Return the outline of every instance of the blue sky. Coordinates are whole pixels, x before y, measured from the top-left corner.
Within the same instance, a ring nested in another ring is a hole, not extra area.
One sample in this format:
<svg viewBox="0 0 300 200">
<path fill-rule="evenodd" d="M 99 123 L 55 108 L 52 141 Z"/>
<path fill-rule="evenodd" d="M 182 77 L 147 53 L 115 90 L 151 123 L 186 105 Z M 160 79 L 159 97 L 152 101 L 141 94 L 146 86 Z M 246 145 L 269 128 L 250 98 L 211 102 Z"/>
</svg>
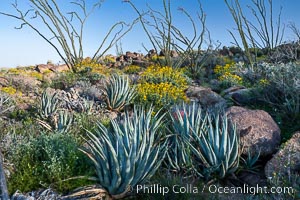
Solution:
<svg viewBox="0 0 300 200">
<path fill-rule="evenodd" d="M 49 59 L 56 64 L 61 60 L 54 50 L 41 38 L 37 34 L 27 27 L 20 30 L 13 29 L 21 24 L 15 19 L 0 15 L 0 67 L 11 67 L 33 65 L 41 63 L 46 63 Z M 133 10 L 128 4 L 124 3 L 120 0 L 105 0 L 100 9 L 95 12 L 89 19 L 86 28 L 84 46 L 84 52 L 85 56 L 90 56 L 94 52 L 111 25 L 120 20 L 129 22 L 137 17 L 136 13 Z M 222 42 L 222 46 L 229 46 L 233 40 L 227 30 L 232 30 L 235 25 L 223 0 L 201 0 L 202 5 L 207 17 L 207 27 L 211 34 L 213 41 L 218 41 Z M 148 48 L 152 48 L 140 25 L 136 25 L 122 40 L 122 47 L 124 52 L 129 51 L 133 51 L 145 53 L 142 43 Z M 182 29 L 185 34 L 189 35 L 190 29 L 182 15 L 176 8 L 183 7 L 193 16 L 199 11 L 198 7 L 197 0 L 171 0 L 172 4 L 172 10 L 175 24 Z M 281 5 L 283 6 L 282 17 L 282 22 L 286 24 L 290 22 L 295 22 L 297 27 L 300 27 L 300 0 L 274 0 L 274 9 L 276 9 Z M 146 10 L 147 3 L 153 8 L 157 10 L 162 9 L 161 0 L 131 0 L 140 10 Z M 1 2 L 0 12 L 15 13 L 15 11 L 11 4 L 15 0 L 6 0 Z M 67 11 L 71 9 L 67 1 L 57 0 L 58 4 L 62 6 L 62 10 Z M 20 8 L 26 10 L 29 0 L 19 0 L 19 4 Z M 286 33 L 285 40 L 293 40 L 294 37 L 287 28 Z M 116 54 L 116 50 L 114 46 L 108 53 Z M 243 0 L 243 5 L 250 4 L 251 0 Z M 89 3 L 97 1 L 95 0 L 88 0 Z"/>
</svg>

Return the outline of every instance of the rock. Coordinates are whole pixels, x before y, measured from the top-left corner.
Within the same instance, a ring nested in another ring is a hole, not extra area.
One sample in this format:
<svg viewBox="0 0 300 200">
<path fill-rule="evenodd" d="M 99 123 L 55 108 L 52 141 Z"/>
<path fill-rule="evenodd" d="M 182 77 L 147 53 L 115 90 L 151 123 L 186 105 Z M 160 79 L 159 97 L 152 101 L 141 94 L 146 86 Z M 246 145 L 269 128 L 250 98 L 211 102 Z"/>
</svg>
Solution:
<svg viewBox="0 0 300 200">
<path fill-rule="evenodd" d="M 152 62 L 141 60 L 133 60 L 132 63 L 132 65 L 137 65 L 141 67 L 145 67 L 145 68 L 153 64 Z"/>
<path fill-rule="evenodd" d="M 238 178 L 244 183 L 250 186 L 254 187 L 258 185 L 267 185 L 267 181 L 266 183 L 265 178 L 263 175 L 262 173 L 262 175 L 256 172 L 246 171 L 241 171 L 239 174 Z"/>
<path fill-rule="evenodd" d="M 17 88 L 21 88 L 22 91 L 34 91 L 40 84 L 41 86 L 41 82 L 34 77 L 18 75 L 14 75 L 9 77 L 9 81 L 13 87 Z"/>
<path fill-rule="evenodd" d="M 174 50 L 170 50 L 169 55 L 174 58 L 175 58 L 179 56 L 177 52 Z M 159 56 L 165 56 L 166 55 L 165 50 L 161 50 L 159 54 Z"/>
<path fill-rule="evenodd" d="M 64 64 L 62 65 L 57 65 L 50 68 L 50 70 L 54 72 L 58 72 L 69 71 L 70 70 L 68 66 L 69 65 Z"/>
<path fill-rule="evenodd" d="M 226 113 L 230 121 L 236 125 L 237 131 L 240 136 L 241 144 L 241 148 L 243 149 L 242 154 L 247 155 L 249 150 L 252 154 L 257 154 L 260 152 L 260 156 L 268 156 L 273 154 L 277 149 L 281 141 L 280 130 L 278 126 L 272 118 L 268 113 L 262 110 L 251 110 L 241 107 L 233 106 L 228 109 Z"/>
<path fill-rule="evenodd" d="M 21 104 L 17 104 L 17 108 L 20 110 L 30 110 L 32 107 L 33 106 L 28 103 L 19 103 Z"/>
<path fill-rule="evenodd" d="M 231 46 L 230 48 L 229 46 L 229 51 L 234 55 L 239 54 L 243 54 L 243 50 L 239 47 Z"/>
<path fill-rule="evenodd" d="M 236 104 L 239 105 L 243 105 L 248 103 L 252 100 L 251 96 L 251 90 L 246 88 L 242 86 L 234 86 L 225 90 L 221 93 L 224 98 L 232 101 Z"/>
<path fill-rule="evenodd" d="M 225 96 L 236 91 L 238 91 L 242 89 L 246 89 L 245 88 L 244 86 L 233 86 L 231 87 L 226 89 L 221 93 Z"/>
<path fill-rule="evenodd" d="M 34 200 L 34 198 L 32 197 L 30 198 L 24 195 L 18 191 L 16 191 L 11 198 L 13 200 L 29 200 L 33 199 Z"/>
<path fill-rule="evenodd" d="M 39 72 L 39 73 L 43 73 L 49 70 L 53 67 L 55 66 L 52 64 L 39 64 L 38 66 L 37 64 L 35 70 Z"/>
<path fill-rule="evenodd" d="M 175 50 L 171 50 L 170 53 L 171 57 L 175 58 L 179 56 L 179 55 Z"/>
<path fill-rule="evenodd" d="M 136 59 L 137 55 L 136 53 L 133 53 L 129 51 L 127 51 L 125 55 L 125 59 L 127 60 L 131 58 L 132 59 Z"/>
<path fill-rule="evenodd" d="M 7 87 L 9 84 L 8 80 L 4 77 L 0 77 L 0 86 L 5 87 Z"/>
<path fill-rule="evenodd" d="M 62 199 L 60 195 L 59 195 L 52 190 L 51 189 L 47 189 L 45 190 L 35 191 L 27 193 L 28 194 L 23 194 L 18 191 L 14 193 L 12 197 L 10 198 L 13 200 L 57 200 Z"/>
<path fill-rule="evenodd" d="M 157 55 L 157 54 L 156 50 L 152 49 L 150 51 L 149 49 L 148 55 L 147 53 L 146 58 L 152 58 L 152 57 Z"/>
<path fill-rule="evenodd" d="M 165 50 L 161 50 L 159 54 L 159 56 L 165 56 Z"/>
<path fill-rule="evenodd" d="M 210 88 L 214 91 L 218 93 L 222 92 L 221 91 L 221 84 L 219 80 L 215 79 L 211 79 L 209 82 Z"/>
<path fill-rule="evenodd" d="M 111 120 L 115 120 L 118 116 L 118 113 L 113 111 L 106 111 L 108 112 L 104 113 L 105 117 L 106 117 Z"/>
<path fill-rule="evenodd" d="M 186 93 L 187 97 L 200 103 L 200 105 L 204 107 L 205 108 L 222 108 L 226 106 L 226 100 L 216 93 L 209 88 L 207 88 L 200 86 L 189 86 L 189 87 L 186 91 Z"/>
<path fill-rule="evenodd" d="M 265 173 L 266 177 L 270 177 L 274 178 L 276 173 L 277 177 L 279 177 L 283 179 L 289 180 L 290 176 L 294 174 L 296 174 L 300 175 L 300 131 L 294 133 L 293 137 L 285 143 L 281 149 L 274 155 L 273 155 L 272 159 L 268 161 L 265 167 Z"/>
<path fill-rule="evenodd" d="M 116 60 L 117 61 L 121 62 L 121 63 L 125 61 L 125 56 L 123 55 L 121 55 L 117 57 Z"/>
<path fill-rule="evenodd" d="M 230 52 L 228 48 L 225 46 L 223 46 L 223 48 L 219 50 L 219 54 L 222 56 L 228 56 Z"/>
<path fill-rule="evenodd" d="M 113 64 L 114 69 L 115 68 L 119 68 L 122 67 L 122 63 L 123 63 L 125 62 L 117 61 Z"/>
</svg>

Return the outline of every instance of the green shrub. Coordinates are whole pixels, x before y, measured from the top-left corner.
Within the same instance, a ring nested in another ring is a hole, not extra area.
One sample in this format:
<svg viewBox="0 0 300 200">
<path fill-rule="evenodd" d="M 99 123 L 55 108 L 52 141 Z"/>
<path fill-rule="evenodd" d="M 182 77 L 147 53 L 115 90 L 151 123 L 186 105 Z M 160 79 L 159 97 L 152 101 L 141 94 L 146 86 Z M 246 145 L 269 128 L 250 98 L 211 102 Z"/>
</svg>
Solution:
<svg viewBox="0 0 300 200">
<path fill-rule="evenodd" d="M 256 107 L 265 109 L 271 115 L 281 128 L 284 142 L 285 141 L 290 138 L 292 133 L 300 129 L 300 124 L 298 123 L 300 120 L 300 65 L 296 63 L 282 64 L 273 64 L 263 63 L 258 65 L 256 70 L 257 82 L 254 96 L 260 101 L 254 106 Z"/>
<path fill-rule="evenodd" d="M 224 66 L 218 65 L 215 66 L 214 71 L 218 76 L 218 80 L 220 80 L 224 86 L 230 87 L 231 86 L 236 85 L 240 85 L 243 83 L 243 79 L 238 74 L 237 76 L 236 69 L 236 65 L 232 64 L 225 64 Z"/>
<path fill-rule="evenodd" d="M 141 71 L 143 69 L 139 66 L 135 65 L 130 65 L 128 66 L 127 66 L 124 68 L 124 72 L 127 74 L 135 74 Z"/>
<path fill-rule="evenodd" d="M 64 181 L 66 179 L 81 175 L 88 175 L 91 171 L 88 162 L 80 151 L 78 151 L 78 143 L 74 137 L 64 134 L 47 134 L 43 133 L 35 137 L 24 138 L 11 146 L 8 158 L 14 165 L 14 170 L 8 182 L 10 194 L 18 190 L 26 192 L 40 188 L 46 188 L 50 186 L 62 192 L 66 192 L 79 186 L 82 186 L 88 182 L 83 179 L 77 179 L 70 181 Z"/>
<path fill-rule="evenodd" d="M 50 85 L 51 88 L 64 90 L 75 84 L 76 81 L 78 80 L 79 76 L 78 74 L 71 72 L 62 72 L 64 73 L 59 73 L 56 77 L 52 79 L 52 81 Z"/>
</svg>

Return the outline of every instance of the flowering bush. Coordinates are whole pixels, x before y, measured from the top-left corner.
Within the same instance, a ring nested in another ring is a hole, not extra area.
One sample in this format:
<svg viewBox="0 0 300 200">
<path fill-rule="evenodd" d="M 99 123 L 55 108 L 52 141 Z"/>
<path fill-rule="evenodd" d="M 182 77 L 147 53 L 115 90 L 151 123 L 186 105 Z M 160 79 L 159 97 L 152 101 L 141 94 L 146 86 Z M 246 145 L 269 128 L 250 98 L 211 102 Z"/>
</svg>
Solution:
<svg viewBox="0 0 300 200">
<path fill-rule="evenodd" d="M 155 66 L 151 66 L 146 69 L 141 76 L 140 82 L 137 87 L 137 92 L 138 94 L 136 100 L 141 103 L 148 105 L 151 104 L 157 107 L 157 108 L 166 107 L 173 104 L 183 101 L 188 101 L 184 91 L 187 87 L 188 81 L 184 74 L 181 70 L 177 70 L 167 66 L 163 67 L 160 67 L 156 65 Z"/>
<path fill-rule="evenodd" d="M 36 71 L 32 71 L 28 72 L 25 74 L 31 77 L 33 77 L 39 80 L 43 80 L 43 74 L 40 73 Z"/>
<path fill-rule="evenodd" d="M 217 65 L 216 66 L 214 70 L 214 71 L 218 76 L 218 80 L 222 81 L 223 82 L 228 83 L 230 85 L 239 85 L 243 83 L 242 79 L 243 78 L 236 74 L 235 73 L 236 69 L 235 65 L 229 64 L 225 64 L 225 66 Z"/>
<path fill-rule="evenodd" d="M 79 64 L 75 66 L 78 72 L 85 77 L 88 77 L 89 80 L 93 82 L 97 82 L 99 80 L 104 76 L 108 76 L 113 73 L 114 73 L 114 71 L 105 66 L 102 65 L 102 64 L 95 61 L 88 57 L 84 59 L 83 60 L 80 64 Z"/>
<path fill-rule="evenodd" d="M 133 74 L 137 73 L 141 71 L 141 67 L 136 65 L 130 65 L 128 66 L 127 66 L 124 68 L 124 72 L 128 74 Z"/>
<path fill-rule="evenodd" d="M 8 86 L 9 87 L 4 87 L 0 88 L 0 92 L 1 91 L 10 95 L 15 95 L 22 96 L 22 93 L 16 90 L 14 87 Z"/>
<path fill-rule="evenodd" d="M 143 73 L 141 77 L 142 81 L 143 82 L 154 83 L 158 84 L 159 83 L 168 82 L 172 84 L 177 87 L 181 88 L 185 88 L 187 86 L 188 82 L 187 77 L 185 76 L 183 71 L 179 69 L 174 69 L 171 67 L 166 66 L 162 67 L 161 67 L 158 65 L 155 65 L 148 67 Z"/>
<path fill-rule="evenodd" d="M 91 59 L 91 58 L 88 57 L 84 59 L 80 62 L 82 63 L 77 63 L 79 64 L 75 65 L 75 69 L 79 71 L 84 70 L 86 67 L 90 67 L 92 69 L 97 69 L 102 67 L 103 66 L 99 63 L 98 63 Z"/>
<path fill-rule="evenodd" d="M 166 82 L 167 83 L 157 83 L 159 84 L 151 83 L 147 83 L 147 82 L 142 84 L 138 84 L 137 89 L 138 94 L 137 100 L 145 104 L 151 104 L 151 103 L 159 107 L 167 106 L 181 101 L 187 101 L 187 97 L 185 95 L 184 91 L 178 87 L 175 86 L 170 83 Z"/>
</svg>

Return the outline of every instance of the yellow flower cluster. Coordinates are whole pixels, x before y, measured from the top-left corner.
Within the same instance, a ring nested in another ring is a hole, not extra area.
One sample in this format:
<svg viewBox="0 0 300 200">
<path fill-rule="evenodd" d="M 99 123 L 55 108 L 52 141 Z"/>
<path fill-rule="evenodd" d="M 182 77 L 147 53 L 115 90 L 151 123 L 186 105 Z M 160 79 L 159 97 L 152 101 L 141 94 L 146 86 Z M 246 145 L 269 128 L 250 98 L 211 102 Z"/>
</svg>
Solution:
<svg viewBox="0 0 300 200">
<path fill-rule="evenodd" d="M 22 70 L 15 68 L 10 68 L 8 71 L 9 74 L 21 74 L 19 73 L 23 71 Z"/>
<path fill-rule="evenodd" d="M 91 57 L 88 57 L 84 59 L 79 63 L 75 65 L 75 69 L 79 70 L 78 71 L 82 70 L 87 67 L 91 67 L 92 69 L 97 68 L 99 68 L 103 66 L 99 63 L 98 63 L 90 58 Z"/>
<path fill-rule="evenodd" d="M 27 67 L 23 67 L 21 68 L 12 68 L 7 71 L 9 73 L 7 74 L 19 75 L 31 77 L 33 77 L 39 80 L 43 80 L 43 74 L 47 74 L 52 71 L 48 70 L 42 74 L 38 72 L 33 70 L 33 68 Z"/>
<path fill-rule="evenodd" d="M 234 74 L 235 68 L 235 66 L 231 64 L 226 64 L 225 66 L 217 65 L 216 66 L 214 69 L 214 72 L 218 75 L 218 79 L 221 81 L 228 82 L 234 84 L 242 84 L 242 77 L 238 76 L 239 75 Z"/>
<path fill-rule="evenodd" d="M 39 80 L 43 80 L 43 74 L 40 73 L 36 71 L 29 71 L 25 74 L 31 77 L 33 77 Z"/>
<path fill-rule="evenodd" d="M 15 95 L 16 94 L 20 96 L 23 94 L 21 92 L 17 92 L 17 91 L 14 87 L 8 86 L 9 87 L 4 87 L 0 88 L 0 92 L 1 91 L 10 95 Z"/>
<path fill-rule="evenodd" d="M 106 63 L 115 63 L 116 62 L 116 58 L 112 56 L 109 55 L 105 56 L 106 57 L 102 60 Z"/>
<path fill-rule="evenodd" d="M 259 82 L 260 85 L 262 86 L 266 86 L 270 84 L 270 82 L 266 79 L 261 79 Z"/>
<path fill-rule="evenodd" d="M 241 84 L 242 82 L 242 78 L 239 76 L 234 74 L 228 73 L 230 72 L 225 72 L 225 74 L 221 75 L 219 78 L 220 81 L 228 81 L 234 83 Z"/>
<path fill-rule="evenodd" d="M 184 91 L 187 87 L 187 79 L 184 74 L 181 70 L 177 70 L 167 66 L 163 67 L 156 65 L 148 67 L 141 76 L 140 82 L 137 87 L 137 94 L 138 92 L 137 100 L 144 104 L 152 104 L 158 108 L 159 108 L 183 101 L 188 101 Z"/>
<path fill-rule="evenodd" d="M 75 69 L 76 67 L 77 71 L 83 71 L 89 68 L 90 70 L 89 72 L 93 74 L 109 75 L 110 74 L 110 70 L 106 67 L 99 63 L 93 60 L 89 57 L 88 57 L 84 59 L 83 58 L 82 62 L 76 65 L 75 64 Z"/>
<path fill-rule="evenodd" d="M 151 57 L 151 61 L 156 61 L 165 59 L 165 56 L 154 55 Z"/>
<path fill-rule="evenodd" d="M 179 69 L 174 69 L 171 67 L 166 66 L 162 67 L 161 67 L 158 65 L 155 65 L 148 67 L 143 73 L 141 77 L 142 81 L 152 83 L 158 83 L 167 82 L 171 83 L 175 86 L 179 87 L 180 88 L 186 88 L 188 83 L 187 84 L 187 79 L 185 75 L 184 74 L 183 70 Z"/>
<path fill-rule="evenodd" d="M 174 86 L 173 84 L 169 83 L 165 82 L 167 83 L 157 83 L 159 84 L 153 83 L 146 83 L 138 84 L 137 87 L 138 96 L 138 100 L 143 103 L 151 103 L 155 105 L 156 106 L 160 107 L 164 106 L 181 101 L 187 101 L 187 98 L 183 90 L 179 88 Z"/>
<path fill-rule="evenodd" d="M 124 72 L 128 74 L 132 74 L 137 73 L 141 71 L 141 67 L 136 65 L 130 65 L 128 66 L 127 66 L 124 68 Z"/>
<path fill-rule="evenodd" d="M 232 68 L 230 64 L 226 64 L 225 66 L 217 65 L 216 66 L 214 69 L 214 72 L 217 74 L 224 74 L 226 72 L 230 72 Z"/>
</svg>

